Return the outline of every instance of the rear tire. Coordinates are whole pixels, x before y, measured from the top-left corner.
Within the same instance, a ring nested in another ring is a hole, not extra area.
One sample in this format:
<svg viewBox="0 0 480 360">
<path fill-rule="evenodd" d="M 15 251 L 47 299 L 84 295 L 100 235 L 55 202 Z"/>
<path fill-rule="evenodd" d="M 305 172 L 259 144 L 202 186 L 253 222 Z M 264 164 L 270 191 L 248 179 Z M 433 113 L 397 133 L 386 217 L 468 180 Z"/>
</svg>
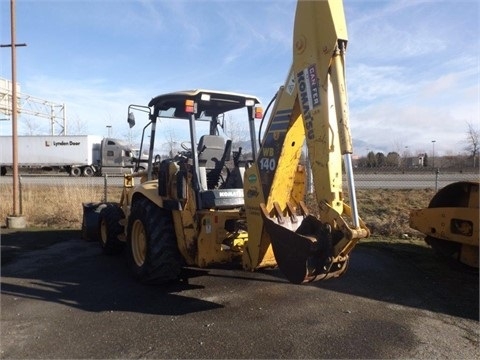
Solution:
<svg viewBox="0 0 480 360">
<path fill-rule="evenodd" d="M 93 176 L 95 172 L 93 168 L 90 166 L 88 166 L 83 169 L 83 174 L 85 177 L 89 177 Z"/>
<path fill-rule="evenodd" d="M 124 227 L 120 223 L 121 220 L 125 218 L 123 211 L 118 205 L 109 203 L 101 212 L 99 218 L 99 239 L 104 253 L 108 255 L 114 255 L 122 252 L 125 246 L 125 243 L 118 238 L 124 233 Z"/>
<path fill-rule="evenodd" d="M 127 260 L 137 280 L 143 283 L 154 284 L 161 284 L 179 280 L 182 269 L 182 260 L 177 246 L 171 212 L 161 208 L 146 198 L 142 198 L 134 202 L 131 208 L 127 231 Z"/>
<path fill-rule="evenodd" d="M 76 177 L 80 176 L 82 172 L 81 168 L 77 167 L 71 167 L 70 172 L 70 176 Z"/>
</svg>

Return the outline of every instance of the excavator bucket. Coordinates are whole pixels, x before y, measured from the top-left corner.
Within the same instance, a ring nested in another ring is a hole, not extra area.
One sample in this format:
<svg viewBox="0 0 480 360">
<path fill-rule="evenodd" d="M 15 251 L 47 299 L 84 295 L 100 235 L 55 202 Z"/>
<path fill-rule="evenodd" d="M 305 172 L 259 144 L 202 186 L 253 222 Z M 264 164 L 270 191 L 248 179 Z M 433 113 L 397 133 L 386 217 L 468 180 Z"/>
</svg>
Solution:
<svg viewBox="0 0 480 360">
<path fill-rule="evenodd" d="M 265 228 L 270 237 L 276 261 L 281 271 L 290 282 L 297 284 L 339 276 L 345 271 L 348 260 L 348 256 L 341 259 L 343 261 L 334 261 L 333 247 L 344 235 L 339 231 L 332 231 L 330 225 L 323 223 L 312 215 L 305 215 L 300 223 L 298 216 L 292 212 L 290 206 L 287 217 L 277 211 L 275 216 L 270 216 L 262 203 L 261 207 Z"/>
</svg>

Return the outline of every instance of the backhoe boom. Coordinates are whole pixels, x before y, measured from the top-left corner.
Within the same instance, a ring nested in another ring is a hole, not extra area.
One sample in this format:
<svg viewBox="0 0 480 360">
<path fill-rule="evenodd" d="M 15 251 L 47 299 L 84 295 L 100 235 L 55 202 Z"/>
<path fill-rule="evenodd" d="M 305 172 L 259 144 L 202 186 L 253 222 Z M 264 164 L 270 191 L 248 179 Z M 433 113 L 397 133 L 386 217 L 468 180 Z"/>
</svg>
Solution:
<svg viewBox="0 0 480 360">
<path fill-rule="evenodd" d="M 350 252 L 358 239 L 369 236 L 369 231 L 359 217 L 357 211 L 351 161 L 352 141 L 350 133 L 347 90 L 345 80 L 345 54 L 347 42 L 347 34 L 342 2 L 338 0 L 324 1 L 299 1 L 296 10 L 293 46 L 293 64 L 284 85 L 280 90 L 268 124 L 256 164 L 246 172 L 245 193 L 257 195 L 245 198 L 248 223 L 257 225 L 253 235 L 249 224 L 249 240 L 244 258 L 244 267 L 252 269 L 266 265 L 272 256 L 269 244 L 273 244 L 273 255 L 282 271 L 290 281 L 298 283 L 319 278 L 338 276 L 345 271 Z M 313 175 L 316 198 L 319 208 L 319 219 L 310 215 L 298 194 L 298 186 L 295 182 L 300 156 L 305 139 Z M 351 208 L 344 201 L 342 187 L 342 155 L 344 157 Z"/>
</svg>

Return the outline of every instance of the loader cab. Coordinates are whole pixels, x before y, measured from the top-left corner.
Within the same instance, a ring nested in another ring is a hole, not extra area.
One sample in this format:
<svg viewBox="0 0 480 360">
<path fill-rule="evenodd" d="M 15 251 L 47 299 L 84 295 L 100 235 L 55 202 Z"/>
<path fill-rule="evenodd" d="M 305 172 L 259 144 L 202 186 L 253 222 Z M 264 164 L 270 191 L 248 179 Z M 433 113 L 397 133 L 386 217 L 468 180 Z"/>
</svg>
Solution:
<svg viewBox="0 0 480 360">
<path fill-rule="evenodd" d="M 150 119 L 152 123 L 150 149 L 154 149 L 155 132 L 162 133 L 161 126 L 166 122 L 185 121 L 184 126 L 188 125 L 189 138 L 182 154 L 172 159 L 163 159 L 159 167 L 159 194 L 164 197 L 168 197 L 171 188 L 172 162 L 179 170 L 176 187 L 185 189 L 177 184 L 185 180 L 179 178 L 187 179 L 186 173 L 190 173 L 191 185 L 195 193 L 198 207 L 204 209 L 225 209 L 243 206 L 243 176 L 244 168 L 240 168 L 240 162 L 231 155 L 238 155 L 240 149 L 232 149 L 232 142 L 224 133 L 225 119 L 230 119 L 231 111 L 242 117 L 237 121 L 248 123 L 250 143 L 253 161 L 257 154 L 256 133 L 254 121 L 261 117 L 260 101 L 253 96 L 234 93 L 203 90 L 192 90 L 161 95 L 152 99 L 148 105 L 151 110 Z M 181 190 L 177 190 L 178 197 L 182 197 Z M 158 118 L 162 124 L 157 125 Z"/>
</svg>

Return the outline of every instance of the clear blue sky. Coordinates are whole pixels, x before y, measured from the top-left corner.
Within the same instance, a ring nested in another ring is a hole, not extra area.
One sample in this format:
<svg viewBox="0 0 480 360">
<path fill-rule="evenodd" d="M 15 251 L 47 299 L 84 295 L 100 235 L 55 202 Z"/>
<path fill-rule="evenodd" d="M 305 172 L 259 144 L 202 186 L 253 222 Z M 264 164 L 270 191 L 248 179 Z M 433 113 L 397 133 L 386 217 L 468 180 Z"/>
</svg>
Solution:
<svg viewBox="0 0 480 360">
<path fill-rule="evenodd" d="M 106 125 L 112 125 L 112 135 L 125 138 L 128 133 L 126 118 L 128 104 L 146 104 L 153 96 L 166 92 L 196 88 L 207 88 L 256 94 L 266 105 L 286 78 L 291 62 L 293 21 L 296 2 L 291 0 L 239 1 L 183 0 L 109 0 L 84 1 L 62 0 L 17 0 L 17 42 L 29 45 L 17 49 L 18 73 L 17 78 L 23 93 L 47 100 L 66 104 L 69 130 L 90 134 L 107 135 Z M 344 0 L 349 37 L 347 52 L 347 78 L 350 102 L 351 124 L 356 154 L 363 155 L 369 150 L 431 153 L 434 139 L 436 154 L 457 154 L 464 151 L 468 122 L 479 128 L 480 5 L 478 1 L 434 0 Z M 0 0 L 0 44 L 10 44 L 10 0 Z M 0 77 L 11 79 L 10 50 L 3 47 L 0 51 Z M 47 119 L 34 118 L 36 133 L 48 134 L 49 123 Z M 1 134 L 10 134 L 9 122 L 1 121 L 0 128 Z M 21 116 L 19 130 L 20 134 L 27 132 Z M 133 136 L 140 137 L 138 128 Z"/>
</svg>

